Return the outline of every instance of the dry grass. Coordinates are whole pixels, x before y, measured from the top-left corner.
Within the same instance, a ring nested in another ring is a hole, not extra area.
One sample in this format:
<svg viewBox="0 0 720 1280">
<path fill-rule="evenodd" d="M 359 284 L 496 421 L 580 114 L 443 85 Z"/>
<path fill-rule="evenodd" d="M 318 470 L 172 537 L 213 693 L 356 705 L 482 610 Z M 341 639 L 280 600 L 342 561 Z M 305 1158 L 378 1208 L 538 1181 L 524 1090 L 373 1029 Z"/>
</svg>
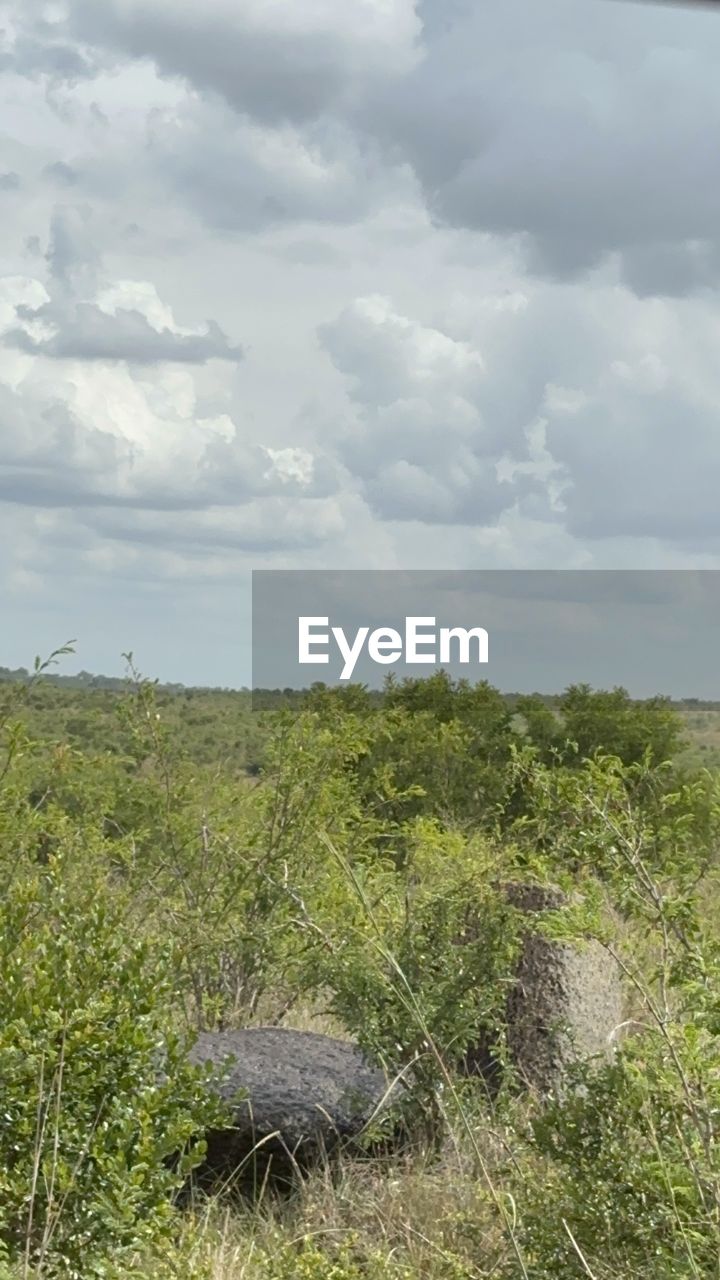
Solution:
<svg viewBox="0 0 720 1280">
<path fill-rule="evenodd" d="M 508 1249 L 492 1200 L 469 1159 L 464 1164 L 450 1158 L 433 1163 L 424 1157 L 383 1167 L 377 1164 L 348 1164 L 335 1178 L 321 1170 L 286 1204 L 270 1201 L 250 1211 L 213 1205 L 188 1217 L 177 1250 L 168 1261 L 173 1275 L 186 1280 L 269 1280 L 292 1271 L 292 1257 L 297 1254 L 297 1275 L 325 1280 L 337 1255 L 351 1258 L 358 1272 L 337 1270 L 337 1280 L 363 1275 L 405 1277 L 409 1280 L 469 1280 L 489 1276 Z M 325 1255 L 312 1266 L 300 1263 L 310 1245 L 309 1256 Z"/>
<path fill-rule="evenodd" d="M 518 1135 L 525 1128 L 527 1102 L 517 1102 L 517 1112 L 501 1124 L 477 1100 L 465 1107 L 463 1125 L 456 1124 L 440 1155 L 420 1151 L 386 1160 L 349 1161 L 317 1170 L 287 1199 L 267 1194 L 260 1204 L 243 1206 L 226 1200 L 202 1201 L 184 1215 L 177 1243 L 165 1252 L 122 1272 L 126 1280 L 223 1280 L 386 1280 L 487 1280 L 512 1258 L 512 1250 L 495 1201 L 516 1158 L 530 1175 L 527 1152 L 520 1149 Z M 484 1167 L 493 1180 L 492 1193 L 477 1161 L 476 1149 L 481 1148 Z M 472 1128 L 471 1139 L 465 1130 L 468 1122 Z"/>
<path fill-rule="evenodd" d="M 343 1040 L 351 1039 L 346 1027 L 327 1010 L 322 1001 L 311 1002 L 306 999 L 296 1001 L 289 995 L 285 1003 L 276 991 L 265 1000 L 261 998 L 251 1020 L 242 1022 L 243 1026 L 251 1025 L 255 1026 L 280 1025 L 289 1029 L 319 1033 Z"/>
</svg>

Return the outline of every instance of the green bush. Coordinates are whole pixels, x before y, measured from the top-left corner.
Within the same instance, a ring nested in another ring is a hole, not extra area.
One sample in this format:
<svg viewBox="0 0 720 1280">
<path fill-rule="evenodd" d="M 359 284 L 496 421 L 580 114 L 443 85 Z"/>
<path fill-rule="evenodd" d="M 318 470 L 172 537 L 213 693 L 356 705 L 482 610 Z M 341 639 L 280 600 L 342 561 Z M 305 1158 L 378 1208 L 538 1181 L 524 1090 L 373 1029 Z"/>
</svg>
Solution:
<svg viewBox="0 0 720 1280">
<path fill-rule="evenodd" d="M 504 1002 L 518 944 L 520 918 L 496 887 L 512 868 L 511 853 L 494 849 L 485 841 L 443 831 L 436 823 L 421 819 L 407 828 L 407 856 L 400 870 L 389 860 L 351 860 L 331 842 L 325 844 L 325 858 L 316 857 L 316 883 L 304 900 L 305 914 L 292 922 L 305 942 L 299 953 L 295 982 L 306 992 L 314 993 L 370 1056 L 394 1070 L 412 1066 L 413 1089 L 408 1100 L 413 1119 L 436 1135 L 442 1125 L 437 1103 L 449 1076 L 472 1046 L 489 1036 L 502 1042 Z"/>
<path fill-rule="evenodd" d="M 184 1065 L 184 1046 L 173 1031 L 170 1010 L 173 991 L 171 950 L 136 941 L 127 919 L 109 900 L 97 878 L 76 876 L 59 854 L 47 867 L 20 871 L 6 881 L 0 908 L 0 1237 L 9 1257 L 71 1277 L 104 1275 L 107 1256 L 134 1249 L 172 1226 L 171 1195 L 203 1150 L 198 1135 L 218 1114 L 216 1103 L 208 1102 L 199 1073 Z M 174 1169 L 169 1158 L 188 1148 Z"/>
<path fill-rule="evenodd" d="M 701 836 L 717 829 L 720 789 L 702 777 L 662 793 L 653 811 L 637 801 L 637 779 L 647 774 L 647 765 L 623 766 L 617 758 L 596 758 L 572 774 L 559 775 L 536 763 L 527 766 L 541 828 L 555 831 L 555 843 L 547 855 L 589 890 L 601 874 L 605 895 L 616 909 L 613 928 L 588 906 L 578 915 L 575 927 L 597 933 L 624 972 L 634 1013 L 614 1063 L 599 1070 L 578 1070 L 577 1089 L 533 1118 L 530 1158 L 536 1160 L 534 1177 L 523 1176 L 516 1186 L 520 1231 L 533 1277 L 566 1280 L 584 1273 L 600 1280 L 612 1280 L 620 1274 L 647 1280 L 716 1275 L 720 1248 L 720 956 L 716 921 L 705 909 L 718 868 Z"/>
<path fill-rule="evenodd" d="M 551 1105 L 533 1120 L 534 1149 L 542 1159 L 535 1181 L 526 1181 L 519 1191 L 521 1237 L 528 1256 L 538 1261 L 535 1275 L 554 1280 L 573 1280 L 581 1257 L 597 1280 L 611 1280 L 619 1274 L 653 1280 L 716 1275 L 720 1247 L 720 1156 L 716 1147 L 716 1117 L 720 1100 L 720 1053 L 706 1038 L 703 1046 L 691 1028 L 673 1028 L 668 1037 L 649 1034 L 625 1048 L 616 1062 L 598 1071 L 577 1070 L 578 1089 L 565 1103 Z"/>
</svg>

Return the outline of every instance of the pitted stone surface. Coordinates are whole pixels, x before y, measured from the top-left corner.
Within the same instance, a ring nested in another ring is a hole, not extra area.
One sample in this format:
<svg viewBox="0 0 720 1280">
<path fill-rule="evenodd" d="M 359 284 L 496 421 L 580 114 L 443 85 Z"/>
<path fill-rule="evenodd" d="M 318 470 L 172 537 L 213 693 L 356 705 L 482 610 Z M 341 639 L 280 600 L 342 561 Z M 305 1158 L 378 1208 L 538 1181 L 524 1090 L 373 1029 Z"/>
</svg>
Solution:
<svg viewBox="0 0 720 1280">
<path fill-rule="evenodd" d="M 570 1065 L 577 1062 L 609 1057 L 613 1051 L 614 1033 L 623 1020 L 622 988 L 618 968 L 604 948 L 592 939 L 580 946 L 556 941 L 533 929 L 531 922 L 524 935 L 514 981 L 506 1006 L 506 1032 L 509 1057 L 522 1083 L 544 1095 L 563 1093 Z M 505 885 L 505 892 L 511 905 L 530 916 L 561 907 L 567 901 L 560 890 L 537 885 Z M 492 1087 L 497 1085 L 500 1073 L 490 1045 L 480 1043 L 468 1056 L 466 1065 L 469 1072 L 484 1075 Z"/>
<path fill-rule="evenodd" d="M 201 1183 L 233 1176 L 240 1183 L 261 1184 L 266 1175 L 287 1180 L 297 1168 L 303 1169 L 339 1147 L 350 1147 L 388 1095 L 388 1082 L 384 1073 L 368 1063 L 356 1045 L 322 1035 L 283 1028 L 263 1027 L 224 1032 L 201 1033 L 189 1056 L 194 1065 L 210 1062 L 219 1069 L 230 1055 L 234 1060 L 229 1072 L 215 1087 L 224 1100 L 232 1104 L 233 1127 L 209 1133 L 206 1161 L 195 1176 Z M 246 1097 L 235 1100 L 239 1090 L 245 1091 Z"/>
</svg>

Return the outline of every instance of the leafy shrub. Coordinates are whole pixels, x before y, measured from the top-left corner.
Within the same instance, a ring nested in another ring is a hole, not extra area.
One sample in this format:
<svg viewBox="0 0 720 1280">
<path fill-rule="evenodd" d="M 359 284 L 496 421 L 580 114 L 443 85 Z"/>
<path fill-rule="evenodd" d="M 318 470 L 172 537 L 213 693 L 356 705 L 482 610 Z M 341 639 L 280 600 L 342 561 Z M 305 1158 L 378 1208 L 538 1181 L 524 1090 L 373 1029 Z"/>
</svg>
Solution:
<svg viewBox="0 0 720 1280">
<path fill-rule="evenodd" d="M 305 901 L 306 915 L 293 923 L 305 939 L 296 977 L 298 986 L 324 997 L 325 1005 L 369 1054 L 393 1070 L 412 1065 L 413 1088 L 410 1103 L 416 1119 L 435 1132 L 439 1124 L 438 1097 L 451 1072 L 472 1046 L 489 1034 L 502 1036 L 504 1003 L 519 937 L 519 917 L 495 885 L 511 867 L 511 855 L 494 852 L 486 843 L 444 831 L 428 820 L 415 822 L 408 831 L 408 856 L 401 869 L 375 860 L 351 862 L 329 841 L 324 864 L 316 860 L 317 890 Z"/>
<path fill-rule="evenodd" d="M 625 1048 L 615 1063 L 597 1071 L 578 1070 L 578 1090 L 563 1103 L 551 1105 L 533 1121 L 534 1148 L 543 1161 L 535 1182 L 529 1180 L 520 1191 L 522 1237 L 528 1255 L 542 1261 L 536 1274 L 552 1280 L 569 1280 L 577 1275 L 580 1257 L 598 1280 L 611 1280 L 622 1266 L 622 1274 L 663 1280 L 714 1275 L 720 1250 L 720 1157 L 716 1147 L 715 1118 L 720 1102 L 720 1052 L 706 1038 L 703 1045 L 693 1028 L 673 1029 L 667 1040 L 649 1035 Z"/>
<path fill-rule="evenodd" d="M 638 765 L 648 754 L 656 765 L 672 760 L 680 745 L 682 720 L 667 698 L 657 697 L 639 701 L 631 699 L 627 691 L 620 687 L 610 690 L 594 690 L 585 683 L 568 687 L 552 708 L 539 694 L 517 698 L 515 709 L 522 718 L 527 738 L 538 751 L 544 764 L 561 763 L 568 767 L 577 767 L 597 753 L 617 758 L 625 765 Z"/>
<path fill-rule="evenodd" d="M 207 1099 L 199 1073 L 184 1065 L 183 1043 L 173 1034 L 170 1015 L 172 958 L 169 948 L 153 948 L 135 940 L 126 918 L 109 901 L 99 881 L 70 874 L 60 854 L 47 867 L 22 871 L 6 881 L 0 910 L 0 1076 L 3 1085 L 0 1115 L 0 1237 L 10 1257 L 78 1278 L 105 1274 L 103 1256 L 129 1250 L 167 1230 L 172 1222 L 171 1196 L 203 1149 L 194 1139 L 218 1116 L 217 1105 Z M 189 1146 L 186 1154 L 173 1169 L 169 1158 Z"/>
<path fill-rule="evenodd" d="M 720 1113 L 720 962 L 716 921 L 706 919 L 705 902 L 716 870 L 697 832 L 717 823 L 720 792 L 701 778 L 664 793 L 651 815 L 636 799 L 636 780 L 647 765 L 624 767 L 617 758 L 596 758 L 572 775 L 557 776 L 536 763 L 530 767 L 538 821 L 556 829 L 554 857 L 587 887 L 598 872 L 624 925 L 611 930 L 590 910 L 576 924 L 596 931 L 625 973 L 636 1013 L 614 1063 L 598 1071 L 578 1071 L 578 1089 L 534 1118 L 532 1150 L 540 1162 L 534 1176 L 516 1187 L 522 1237 L 536 1277 L 565 1280 L 583 1273 L 605 1280 L 621 1274 L 649 1280 L 716 1275 L 720 1246 L 720 1153 L 717 1117 Z M 698 796 L 704 817 L 698 828 Z"/>
</svg>

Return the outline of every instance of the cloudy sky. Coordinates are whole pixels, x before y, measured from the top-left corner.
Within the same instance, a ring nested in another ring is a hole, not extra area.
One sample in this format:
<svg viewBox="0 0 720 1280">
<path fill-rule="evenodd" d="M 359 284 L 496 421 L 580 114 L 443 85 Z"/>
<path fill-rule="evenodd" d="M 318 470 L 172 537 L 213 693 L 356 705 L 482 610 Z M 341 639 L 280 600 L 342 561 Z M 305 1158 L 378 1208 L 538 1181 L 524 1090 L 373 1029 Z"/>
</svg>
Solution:
<svg viewBox="0 0 720 1280">
<path fill-rule="evenodd" d="M 254 568 L 709 568 L 720 567 L 720 15 L 708 10 L 610 0 L 40 0 L 0 0 L 0 588 L 3 614 L 0 665 L 24 664 L 70 637 L 79 639 L 76 666 L 116 673 L 128 648 L 148 673 L 189 682 L 243 683 L 249 672 L 248 576 Z"/>
</svg>

